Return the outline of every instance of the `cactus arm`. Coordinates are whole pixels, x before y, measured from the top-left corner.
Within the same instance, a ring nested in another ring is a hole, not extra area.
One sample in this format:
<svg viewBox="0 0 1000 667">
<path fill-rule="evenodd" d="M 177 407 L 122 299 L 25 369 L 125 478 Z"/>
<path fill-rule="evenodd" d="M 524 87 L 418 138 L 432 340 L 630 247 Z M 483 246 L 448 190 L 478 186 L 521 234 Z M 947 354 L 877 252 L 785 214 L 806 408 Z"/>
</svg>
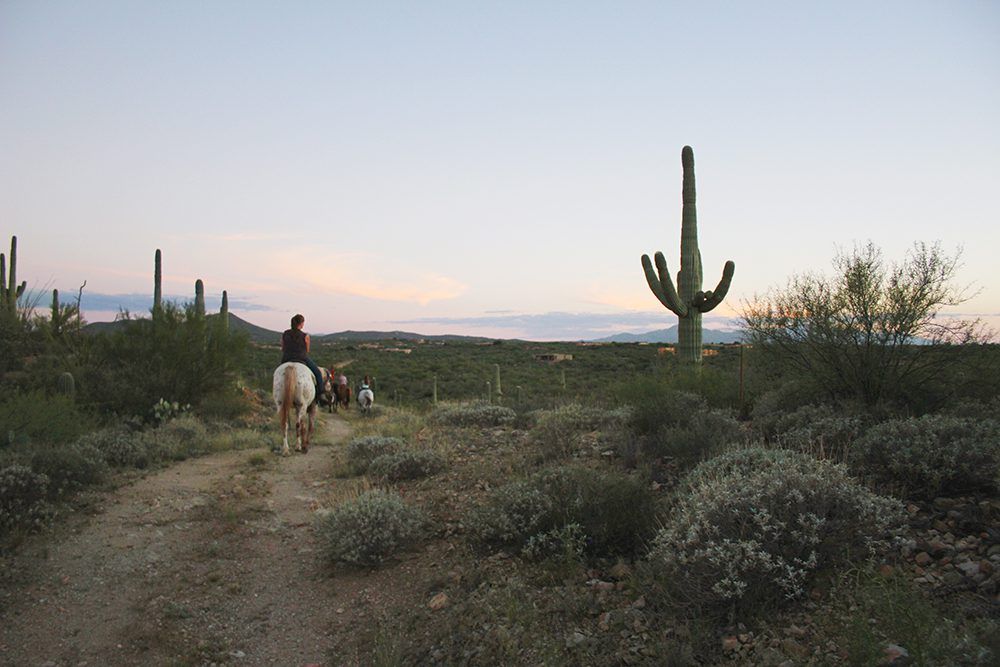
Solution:
<svg viewBox="0 0 1000 667">
<path fill-rule="evenodd" d="M 715 290 L 703 293 L 701 301 L 697 308 L 703 313 L 709 312 L 721 303 L 724 299 L 728 292 L 735 269 L 735 263 L 728 260 L 724 266 L 723 275 Z"/>
<path fill-rule="evenodd" d="M 665 307 L 678 316 L 683 317 L 687 312 L 687 307 L 681 303 L 667 269 L 666 261 L 661 252 L 656 252 L 655 257 L 657 271 L 654 270 L 648 255 L 643 255 L 641 259 L 647 282 L 652 292 Z"/>
</svg>

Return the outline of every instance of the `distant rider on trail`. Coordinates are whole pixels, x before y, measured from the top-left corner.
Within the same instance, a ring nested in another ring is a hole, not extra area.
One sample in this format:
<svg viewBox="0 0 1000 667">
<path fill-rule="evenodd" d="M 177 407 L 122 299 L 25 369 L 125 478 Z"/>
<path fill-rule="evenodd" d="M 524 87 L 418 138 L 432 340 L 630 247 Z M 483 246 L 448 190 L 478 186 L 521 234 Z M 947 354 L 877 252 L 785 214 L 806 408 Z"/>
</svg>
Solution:
<svg viewBox="0 0 1000 667">
<path fill-rule="evenodd" d="M 312 372 L 316 379 L 316 394 L 317 398 L 322 392 L 324 383 L 322 372 L 315 362 L 309 358 L 310 344 L 310 336 L 302 331 L 305 319 L 303 315 L 297 314 L 291 318 L 291 328 L 283 332 L 281 342 L 282 356 L 281 363 L 296 362 L 306 365 Z"/>
</svg>

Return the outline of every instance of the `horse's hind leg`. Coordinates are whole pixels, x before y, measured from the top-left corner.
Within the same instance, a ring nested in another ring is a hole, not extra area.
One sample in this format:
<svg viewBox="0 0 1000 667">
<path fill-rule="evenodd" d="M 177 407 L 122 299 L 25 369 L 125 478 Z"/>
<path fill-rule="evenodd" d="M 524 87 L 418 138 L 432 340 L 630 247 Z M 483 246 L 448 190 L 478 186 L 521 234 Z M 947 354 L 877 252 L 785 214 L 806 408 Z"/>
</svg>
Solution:
<svg viewBox="0 0 1000 667">
<path fill-rule="evenodd" d="M 282 455 L 289 455 L 288 430 L 288 425 L 287 412 L 279 407 L 279 415 L 283 439 Z"/>
</svg>

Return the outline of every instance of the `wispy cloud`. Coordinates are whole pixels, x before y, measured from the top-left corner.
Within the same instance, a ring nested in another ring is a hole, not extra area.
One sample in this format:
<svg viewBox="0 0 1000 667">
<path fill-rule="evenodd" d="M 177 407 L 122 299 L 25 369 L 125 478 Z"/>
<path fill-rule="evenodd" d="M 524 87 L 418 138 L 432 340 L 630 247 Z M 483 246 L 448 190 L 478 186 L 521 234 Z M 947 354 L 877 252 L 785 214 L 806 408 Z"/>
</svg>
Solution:
<svg viewBox="0 0 1000 667">
<path fill-rule="evenodd" d="M 286 251 L 279 254 L 275 264 L 277 273 L 287 276 L 296 276 L 298 280 L 309 284 L 320 291 L 331 294 L 342 294 L 384 301 L 409 302 L 425 306 L 431 302 L 449 300 L 459 297 L 467 291 L 466 285 L 450 277 L 379 259 L 366 254 L 354 253 L 326 253 L 314 251 L 308 255 Z M 322 258 L 321 262 L 314 260 L 318 256 Z"/>
<path fill-rule="evenodd" d="M 208 233 L 176 234 L 166 234 L 165 238 L 176 241 L 194 240 L 207 241 L 238 242 L 264 242 L 298 240 L 305 238 L 302 234 L 284 233 L 246 232 L 237 232 L 228 234 Z"/>
</svg>

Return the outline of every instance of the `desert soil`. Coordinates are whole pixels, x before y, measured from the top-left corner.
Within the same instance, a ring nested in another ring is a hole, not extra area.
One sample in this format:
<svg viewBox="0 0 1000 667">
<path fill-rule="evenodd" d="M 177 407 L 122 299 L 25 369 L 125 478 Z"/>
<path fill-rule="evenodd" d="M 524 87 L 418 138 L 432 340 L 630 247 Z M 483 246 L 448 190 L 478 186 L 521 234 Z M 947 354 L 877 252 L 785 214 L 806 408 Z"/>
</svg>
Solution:
<svg viewBox="0 0 1000 667">
<path fill-rule="evenodd" d="M 263 449 L 226 452 L 186 461 L 152 473 L 95 499 L 88 513 L 73 515 L 48 534 L 37 537 L 4 559 L 0 585 L 0 665 L 350 665 L 368 662 L 357 640 L 391 607 L 427 604 L 426 578 L 435 568 L 434 546 L 375 571 L 336 569 L 324 561 L 314 528 L 315 512 L 356 491 L 356 481 L 334 477 L 334 450 L 344 444 L 351 428 L 338 416 L 323 415 L 310 452 L 282 458 Z"/>
</svg>

